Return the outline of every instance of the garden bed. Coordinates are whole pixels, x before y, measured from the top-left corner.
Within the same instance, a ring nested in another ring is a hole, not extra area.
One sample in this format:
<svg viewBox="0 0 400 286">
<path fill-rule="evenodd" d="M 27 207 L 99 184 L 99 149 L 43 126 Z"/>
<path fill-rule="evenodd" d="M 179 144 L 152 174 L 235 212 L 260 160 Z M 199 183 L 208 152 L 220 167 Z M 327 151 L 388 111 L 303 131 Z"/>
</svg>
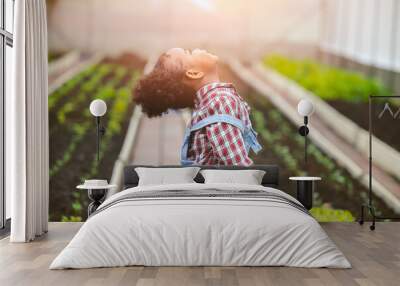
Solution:
<svg viewBox="0 0 400 286">
<path fill-rule="evenodd" d="M 48 52 L 48 61 L 49 63 L 55 61 L 59 59 L 64 55 L 66 54 L 63 52 Z"/>
<path fill-rule="evenodd" d="M 274 69 L 283 75 L 294 81 L 317 96 L 323 99 L 342 114 L 364 129 L 368 131 L 369 111 L 368 101 L 369 95 L 382 96 L 391 95 L 390 91 L 386 88 L 377 80 L 368 78 L 357 73 L 345 71 L 340 69 L 327 66 L 311 60 L 292 60 L 282 56 L 274 55 L 265 58 L 263 62 L 269 67 Z M 395 119 L 387 114 L 380 119 L 374 119 L 373 134 L 390 146 L 399 151 L 400 151 L 400 138 L 396 123 L 400 118 Z M 385 101 L 376 101 L 374 104 L 374 112 L 375 116 L 383 110 Z M 400 101 L 391 100 L 391 106 L 394 112 L 398 111 Z"/>
<path fill-rule="evenodd" d="M 395 119 L 386 112 L 382 117 L 378 119 L 379 114 L 383 109 L 386 103 L 380 102 L 375 102 L 373 105 L 373 115 L 374 115 L 372 132 L 375 136 L 383 141 L 393 148 L 400 152 L 400 133 L 399 129 L 400 121 L 400 117 Z M 337 110 L 366 130 L 369 130 L 369 102 L 360 102 L 356 103 L 336 100 L 329 100 L 328 103 Z M 399 106 L 392 105 L 394 114 L 398 110 Z M 400 104 L 400 99 L 397 100 Z"/>
<path fill-rule="evenodd" d="M 89 67 L 66 83 L 49 96 L 50 175 L 50 221 L 86 220 L 86 209 L 88 202 L 86 191 L 78 191 L 74 188 L 85 179 L 94 178 L 102 178 L 110 180 L 114 163 L 120 151 L 134 106 L 132 100 L 131 91 L 137 80 L 144 66 L 144 61 L 133 55 L 128 54 L 117 58 L 106 58 L 98 64 Z M 101 123 L 106 127 L 106 132 L 101 141 L 100 163 L 97 167 L 95 137 L 95 120 L 89 111 L 89 105 L 92 100 L 98 98 L 107 102 L 108 110 Z"/>
<path fill-rule="evenodd" d="M 298 135 L 297 128 L 275 107 L 263 96 L 253 91 L 224 66 L 221 71 L 225 81 L 234 82 L 243 98 L 249 103 L 252 109 L 251 114 L 253 125 L 258 133 L 263 149 L 259 154 L 251 156 L 256 164 L 277 164 L 280 168 L 280 189 L 295 196 L 296 185 L 287 179 L 291 176 L 300 176 L 304 174 L 305 167 L 304 162 L 304 138 Z M 321 221 L 350 221 L 359 215 L 361 202 L 367 202 L 368 190 L 355 179 L 343 168 L 313 144 L 310 144 L 308 167 L 309 174 L 322 177 L 322 181 L 317 183 L 317 192 L 315 193 L 313 214 Z M 381 215 L 394 216 L 394 212 L 378 197 L 374 196 L 374 202 Z"/>
</svg>

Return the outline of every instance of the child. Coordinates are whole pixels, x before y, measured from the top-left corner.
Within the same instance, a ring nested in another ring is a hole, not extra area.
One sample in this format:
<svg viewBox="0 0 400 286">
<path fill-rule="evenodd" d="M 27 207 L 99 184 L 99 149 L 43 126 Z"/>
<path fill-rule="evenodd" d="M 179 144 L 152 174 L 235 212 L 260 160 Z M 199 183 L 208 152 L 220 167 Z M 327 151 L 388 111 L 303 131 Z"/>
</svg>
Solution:
<svg viewBox="0 0 400 286">
<path fill-rule="evenodd" d="M 191 121 L 186 131 L 181 151 L 181 165 L 237 165 L 248 166 L 253 163 L 249 156 L 250 149 L 257 153 L 261 148 L 256 138 L 256 134 L 252 127 L 249 115 L 250 109 L 246 102 L 241 98 L 232 84 L 220 82 L 217 67 L 218 57 L 203 50 L 196 49 L 191 52 L 178 48 L 174 48 L 160 56 L 152 72 L 142 78 L 135 89 L 134 94 L 135 102 L 142 105 L 143 111 L 150 116 L 157 116 L 171 108 L 175 109 L 189 107 L 193 108 Z"/>
</svg>

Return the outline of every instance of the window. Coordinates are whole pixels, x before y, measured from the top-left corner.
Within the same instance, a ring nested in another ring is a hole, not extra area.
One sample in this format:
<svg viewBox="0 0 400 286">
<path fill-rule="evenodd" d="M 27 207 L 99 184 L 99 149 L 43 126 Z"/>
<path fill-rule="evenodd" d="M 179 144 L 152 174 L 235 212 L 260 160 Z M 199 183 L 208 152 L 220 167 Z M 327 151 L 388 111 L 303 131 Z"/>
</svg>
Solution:
<svg viewBox="0 0 400 286">
<path fill-rule="evenodd" d="M 4 160 L 5 150 L 4 144 L 5 138 L 5 102 L 6 94 L 11 93 L 11 87 L 10 82 L 11 78 L 12 58 L 13 35 L 14 7 L 14 0 L 0 0 L 0 61 L 1 65 L 0 70 L 0 228 L 4 230 L 8 224 L 10 217 L 10 194 L 5 191 L 5 181 L 4 168 L 5 164 Z"/>
</svg>

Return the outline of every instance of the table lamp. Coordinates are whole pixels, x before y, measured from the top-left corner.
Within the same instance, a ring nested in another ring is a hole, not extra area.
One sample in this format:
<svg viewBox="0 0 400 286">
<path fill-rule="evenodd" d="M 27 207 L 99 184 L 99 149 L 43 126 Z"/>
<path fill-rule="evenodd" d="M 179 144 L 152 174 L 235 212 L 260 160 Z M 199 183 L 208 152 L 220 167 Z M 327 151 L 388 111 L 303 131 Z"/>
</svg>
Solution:
<svg viewBox="0 0 400 286">
<path fill-rule="evenodd" d="M 100 150 L 100 140 L 101 135 L 104 135 L 105 131 L 105 127 L 102 127 L 100 123 L 100 118 L 105 115 L 105 114 L 107 110 L 107 106 L 105 102 L 100 99 L 96 99 L 91 102 L 90 107 L 90 111 L 93 116 L 95 116 L 96 120 L 96 140 L 97 160 L 97 166 L 99 166 L 100 154 L 99 156 Z"/>
</svg>

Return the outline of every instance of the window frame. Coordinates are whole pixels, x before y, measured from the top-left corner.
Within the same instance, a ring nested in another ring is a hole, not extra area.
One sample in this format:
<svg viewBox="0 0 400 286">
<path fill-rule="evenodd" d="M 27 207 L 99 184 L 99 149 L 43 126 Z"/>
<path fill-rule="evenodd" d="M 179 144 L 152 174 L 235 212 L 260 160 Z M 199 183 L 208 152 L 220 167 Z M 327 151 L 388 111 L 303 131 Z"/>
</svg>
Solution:
<svg viewBox="0 0 400 286">
<path fill-rule="evenodd" d="M 13 9 L 12 8 L 13 14 L 11 15 L 6 15 L 6 0 L 0 0 L 1 10 L 0 33 L 0 59 L 1 64 L 0 69 L 0 236 L 1 236 L 9 232 L 10 226 L 10 219 L 6 219 L 6 201 L 5 178 L 5 126 L 6 128 L 5 119 L 5 106 L 6 80 L 6 56 L 7 58 L 6 49 L 7 46 L 13 48 L 13 34 L 6 30 L 6 16 L 14 18 L 14 14 L 15 0 L 7 0 L 12 1 Z"/>
</svg>

